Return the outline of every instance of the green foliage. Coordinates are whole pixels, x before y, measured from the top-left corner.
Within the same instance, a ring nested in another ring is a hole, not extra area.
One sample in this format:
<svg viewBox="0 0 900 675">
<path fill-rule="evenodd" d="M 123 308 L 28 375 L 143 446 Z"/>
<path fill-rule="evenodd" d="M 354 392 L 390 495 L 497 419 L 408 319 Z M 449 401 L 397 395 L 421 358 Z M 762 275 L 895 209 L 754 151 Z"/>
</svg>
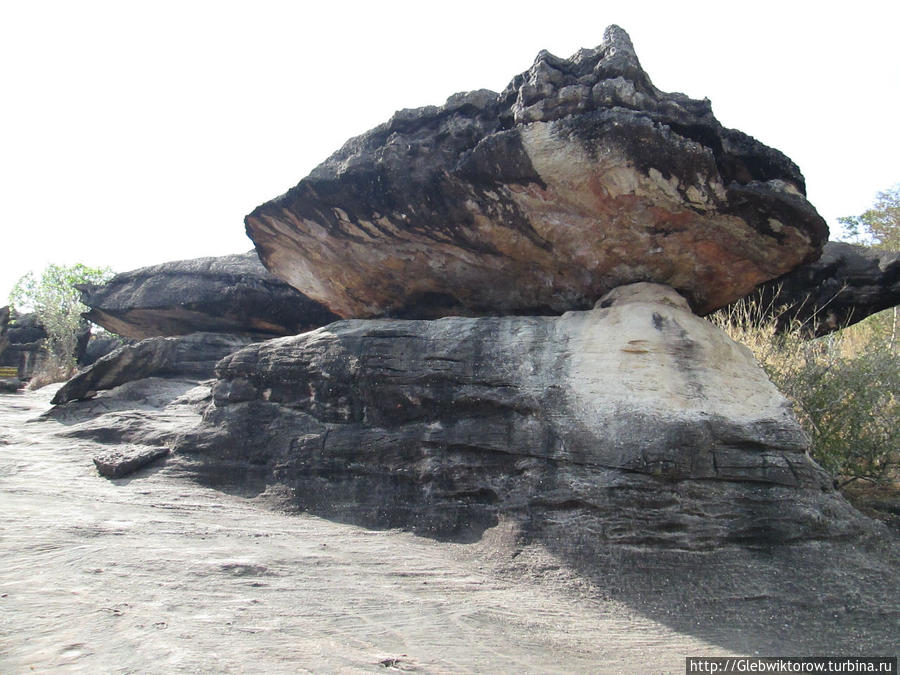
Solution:
<svg viewBox="0 0 900 675">
<path fill-rule="evenodd" d="M 84 322 L 80 315 L 89 309 L 80 302 L 80 295 L 74 285 L 84 283 L 103 283 L 113 275 L 109 268 L 92 268 L 79 263 L 71 266 L 49 265 L 38 279 L 32 271 L 19 279 L 9 296 L 9 302 L 17 314 L 35 312 L 48 335 L 45 346 L 49 354 L 52 368 L 60 371 L 60 377 L 66 377 L 74 367 L 78 335 L 83 330 Z"/>
<path fill-rule="evenodd" d="M 900 355 L 878 323 L 882 318 L 877 315 L 855 325 L 815 340 L 804 340 L 798 329 L 778 334 L 775 321 L 752 300 L 745 301 L 711 318 L 733 338 L 747 345 L 775 384 L 791 402 L 798 419 L 811 439 L 811 455 L 841 486 L 860 479 L 877 483 L 890 482 L 900 463 Z"/>
<path fill-rule="evenodd" d="M 900 183 L 890 188 L 877 194 L 876 201 L 872 208 L 857 216 L 842 217 L 838 219 L 855 243 L 868 243 L 874 247 L 890 250 L 900 250 Z"/>
</svg>

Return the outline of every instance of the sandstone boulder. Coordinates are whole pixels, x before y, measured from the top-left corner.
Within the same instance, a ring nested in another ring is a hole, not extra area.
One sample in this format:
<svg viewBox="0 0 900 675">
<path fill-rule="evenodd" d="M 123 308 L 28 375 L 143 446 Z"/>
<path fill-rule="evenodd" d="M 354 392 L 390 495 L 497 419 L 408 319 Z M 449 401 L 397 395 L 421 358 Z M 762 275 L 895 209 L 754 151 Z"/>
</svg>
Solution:
<svg viewBox="0 0 900 675">
<path fill-rule="evenodd" d="M 176 451 L 195 458 L 199 475 L 212 482 L 281 484 L 293 490 L 297 505 L 316 514 L 376 527 L 400 527 L 437 537 L 474 539 L 501 517 L 514 519 L 532 534 L 567 548 L 625 544 L 696 550 L 733 543 L 759 544 L 845 536 L 861 519 L 833 490 L 829 478 L 806 454 L 808 442 L 785 401 L 745 349 L 690 311 L 686 300 L 667 287 L 640 283 L 611 291 L 594 309 L 550 317 L 448 318 L 432 321 L 394 320 L 348 320 L 302 335 L 255 344 L 230 355 L 217 366 L 218 378 L 203 424 L 179 438 Z"/>
<path fill-rule="evenodd" d="M 92 309 L 84 315 L 90 320 L 119 335 L 135 339 L 203 332 L 240 333 L 262 337 L 294 334 L 329 323 L 337 318 L 326 309 L 266 271 L 254 251 L 244 254 L 169 262 L 119 274 L 105 284 L 80 286 L 83 302 Z"/>
<path fill-rule="evenodd" d="M 800 324 L 803 332 L 811 337 L 824 335 L 858 322 L 874 313 L 900 304 L 900 252 L 884 251 L 842 242 L 827 242 L 822 257 L 764 285 L 752 296 L 768 314 L 776 316 L 781 330 Z"/>
<path fill-rule="evenodd" d="M 100 475 L 109 478 L 120 478 L 130 474 L 168 455 L 169 451 L 166 447 L 149 446 L 125 445 L 105 450 L 93 457 L 93 461 Z"/>
<path fill-rule="evenodd" d="M 659 91 L 642 69 L 626 32 L 612 25 L 598 49 L 584 49 L 566 60 L 541 51 L 531 69 L 513 79 L 501 94 L 485 90 L 452 95 L 444 106 L 398 111 L 390 121 L 350 141 L 286 194 L 256 208 L 244 222 L 266 268 L 343 317 L 389 316 L 427 318 L 450 315 L 556 314 L 573 309 L 586 309 L 615 286 L 642 281 L 662 282 L 678 289 L 701 315 L 746 295 L 758 285 L 819 257 L 828 227 L 806 199 L 803 175 L 787 157 L 738 131 L 724 128 L 713 115 L 709 101 Z"/>
<path fill-rule="evenodd" d="M 53 405 L 92 397 L 100 390 L 111 389 L 125 383 L 153 376 L 172 376 L 202 379 L 212 377 L 216 361 L 251 342 L 251 337 L 217 333 L 196 333 L 185 336 L 149 338 L 139 342 L 120 347 L 77 374 L 59 389 L 52 400 Z"/>
</svg>

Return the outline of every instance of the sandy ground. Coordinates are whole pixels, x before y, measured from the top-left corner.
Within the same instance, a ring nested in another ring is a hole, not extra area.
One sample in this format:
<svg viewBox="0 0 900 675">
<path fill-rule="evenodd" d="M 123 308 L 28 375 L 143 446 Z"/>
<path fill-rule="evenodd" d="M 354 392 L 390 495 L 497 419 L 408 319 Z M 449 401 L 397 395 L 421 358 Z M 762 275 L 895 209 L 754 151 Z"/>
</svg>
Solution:
<svg viewBox="0 0 900 675">
<path fill-rule="evenodd" d="M 490 554 L 491 544 L 505 537 L 502 524 L 475 546 L 441 543 L 394 531 L 371 531 L 304 515 L 276 513 L 251 500 L 205 488 L 185 479 L 173 464 L 147 469 L 129 478 L 112 481 L 100 478 L 89 459 L 97 447 L 93 442 L 57 436 L 61 424 L 51 420 L 27 422 L 48 408 L 52 387 L 33 393 L 0 396 L 0 671 L 297 673 L 301 672 L 683 672 L 685 655 L 722 655 L 728 651 L 640 616 L 622 603 L 596 599 L 588 586 L 558 582 L 559 571 L 544 579 L 500 574 Z"/>
</svg>

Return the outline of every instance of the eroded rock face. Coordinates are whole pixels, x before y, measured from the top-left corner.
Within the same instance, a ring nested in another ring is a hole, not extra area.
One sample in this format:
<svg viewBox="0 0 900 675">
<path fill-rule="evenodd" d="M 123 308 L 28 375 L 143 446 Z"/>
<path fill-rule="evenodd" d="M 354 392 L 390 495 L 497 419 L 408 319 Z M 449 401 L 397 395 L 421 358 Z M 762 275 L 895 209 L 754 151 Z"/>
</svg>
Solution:
<svg viewBox="0 0 900 675">
<path fill-rule="evenodd" d="M 9 344 L 7 333 L 10 316 L 10 311 L 8 306 L 0 307 L 0 357 L 3 353 Z"/>
<path fill-rule="evenodd" d="M 104 285 L 82 285 L 83 302 L 91 308 L 85 317 L 117 334 L 135 339 L 203 332 L 243 333 L 264 338 L 279 335 L 291 335 L 327 324 L 338 318 L 325 308 L 266 271 L 254 251 L 244 254 L 169 262 L 120 274 Z"/>
<path fill-rule="evenodd" d="M 216 363 L 225 356 L 252 342 L 251 337 L 218 333 L 195 333 L 186 336 L 149 338 L 134 344 L 125 345 L 106 355 L 73 377 L 55 393 L 52 403 L 57 404 L 93 397 L 99 391 L 113 388 L 126 383 L 154 376 L 171 376 L 201 379 L 212 377 Z"/>
<path fill-rule="evenodd" d="M 779 325 L 783 330 L 799 324 L 803 332 L 811 337 L 824 335 L 858 322 L 870 315 L 900 303 L 900 252 L 884 251 L 842 242 L 827 242 L 821 258 L 763 286 L 751 297 L 778 319 Z"/>
<path fill-rule="evenodd" d="M 217 367 L 218 379 L 202 425 L 177 441 L 177 451 L 196 458 L 201 476 L 212 482 L 259 480 L 292 488 L 299 506 L 317 514 L 377 527 L 401 527 L 438 537 L 475 538 L 502 515 L 514 518 L 539 537 L 562 541 L 567 548 L 619 543 L 682 548 L 707 548 L 732 542 L 765 543 L 842 536 L 858 525 L 859 516 L 833 492 L 828 476 L 806 456 L 807 440 L 784 400 L 746 350 L 690 311 L 685 300 L 669 288 L 646 283 L 613 290 L 593 310 L 554 317 L 450 318 L 433 321 L 390 320 L 342 321 L 304 335 L 254 344 L 227 357 Z"/>
<path fill-rule="evenodd" d="M 0 365 L 16 368 L 21 379 L 28 380 L 40 369 L 47 359 L 47 355 L 43 345 L 48 335 L 36 314 L 29 313 L 15 316 L 9 322 L 6 334 L 7 346 L 0 354 Z M 79 348 L 87 341 L 89 334 L 86 330 L 79 337 L 78 344 Z"/>
<path fill-rule="evenodd" d="M 590 308 L 599 297 L 616 286 L 641 281 L 661 282 L 677 288 L 701 315 L 746 295 L 757 285 L 818 257 L 828 232 L 825 223 L 805 198 L 804 177 L 787 157 L 738 131 L 726 129 L 714 118 L 709 101 L 658 91 L 643 71 L 626 33 L 613 25 L 597 49 L 582 50 L 566 61 L 542 51 L 532 68 L 515 78 L 501 94 L 483 90 L 451 96 L 444 106 L 400 111 L 388 122 L 352 140 L 287 193 L 255 209 L 244 222 L 262 260 L 271 271 L 343 317 L 537 314 Z"/>
</svg>

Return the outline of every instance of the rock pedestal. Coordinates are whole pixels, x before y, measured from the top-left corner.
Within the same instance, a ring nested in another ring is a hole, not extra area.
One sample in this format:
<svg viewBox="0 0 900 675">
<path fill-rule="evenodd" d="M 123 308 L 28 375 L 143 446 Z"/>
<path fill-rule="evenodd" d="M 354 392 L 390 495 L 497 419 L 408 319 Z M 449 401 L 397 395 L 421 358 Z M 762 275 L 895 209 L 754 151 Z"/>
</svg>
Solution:
<svg viewBox="0 0 900 675">
<path fill-rule="evenodd" d="M 739 542 L 761 544 L 845 536 L 861 518 L 832 490 L 828 476 L 806 455 L 807 440 L 786 403 L 747 351 L 690 310 L 685 300 L 671 289 L 654 284 L 638 284 L 611 291 L 593 310 L 552 317 L 450 318 L 433 321 L 394 320 L 342 321 L 306 334 L 252 345 L 220 361 L 211 405 L 201 426 L 179 439 L 177 451 L 195 456 L 200 474 L 212 482 L 245 481 L 251 476 L 293 488 L 297 505 L 316 514 L 378 527 L 401 527 L 437 537 L 473 539 L 501 517 L 514 518 L 533 534 L 571 546 L 623 544 L 699 549 Z"/>
</svg>

